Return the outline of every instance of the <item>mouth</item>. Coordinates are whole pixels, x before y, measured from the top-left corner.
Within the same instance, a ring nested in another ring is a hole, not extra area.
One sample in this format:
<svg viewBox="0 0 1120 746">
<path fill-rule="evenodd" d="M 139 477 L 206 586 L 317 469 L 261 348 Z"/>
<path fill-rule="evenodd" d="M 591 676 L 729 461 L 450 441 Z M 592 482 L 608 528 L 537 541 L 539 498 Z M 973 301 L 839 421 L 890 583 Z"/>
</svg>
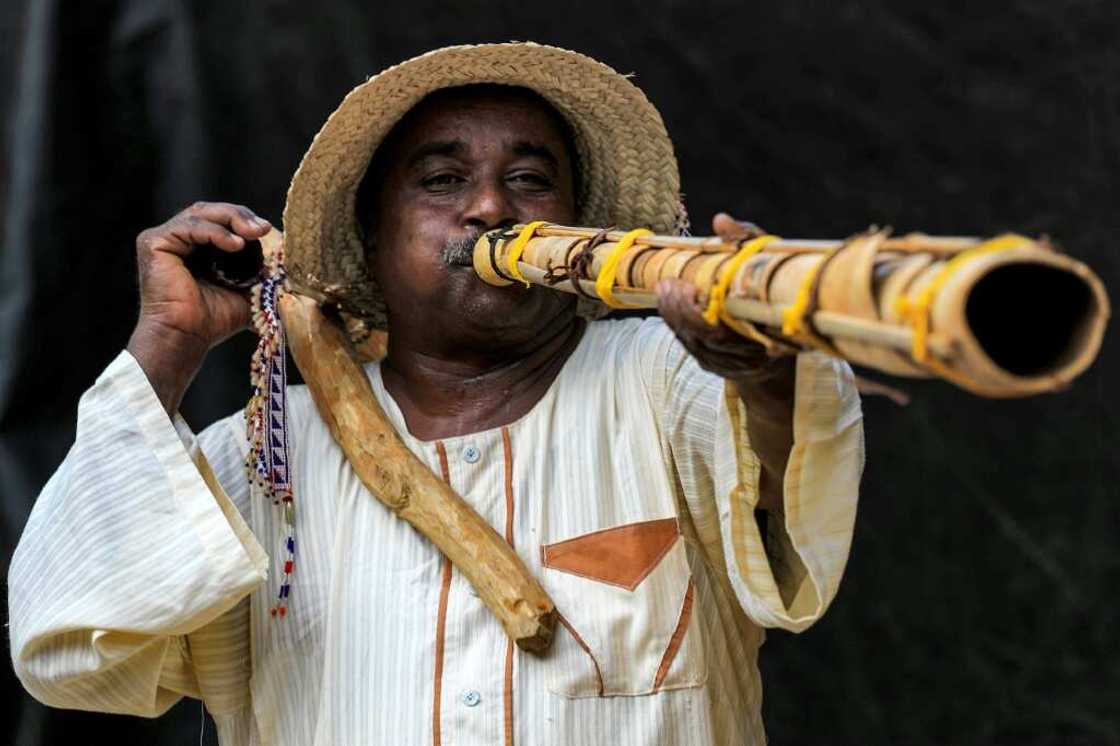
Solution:
<svg viewBox="0 0 1120 746">
<path fill-rule="evenodd" d="M 445 263 L 453 267 L 473 267 L 473 257 L 475 245 L 481 233 L 471 233 L 455 238 L 449 238 L 442 251 L 441 256 Z"/>
</svg>

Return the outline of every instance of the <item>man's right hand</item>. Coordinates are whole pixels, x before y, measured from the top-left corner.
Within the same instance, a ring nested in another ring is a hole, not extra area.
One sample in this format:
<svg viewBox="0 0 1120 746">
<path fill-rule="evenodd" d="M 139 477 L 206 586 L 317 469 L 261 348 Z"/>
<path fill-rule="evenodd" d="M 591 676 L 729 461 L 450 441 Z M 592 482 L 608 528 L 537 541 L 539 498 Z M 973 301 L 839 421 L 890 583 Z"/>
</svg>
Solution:
<svg viewBox="0 0 1120 746">
<path fill-rule="evenodd" d="M 141 303 L 140 316 L 127 348 L 139 363 L 167 411 L 174 412 L 209 349 L 247 326 L 250 319 L 250 308 L 246 295 L 213 284 L 192 275 L 183 261 L 199 246 L 209 244 L 220 250 L 234 253 L 244 249 L 247 241 L 259 239 L 269 231 L 271 224 L 243 206 L 226 203 L 197 202 L 161 225 L 141 231 L 136 241 Z"/>
</svg>

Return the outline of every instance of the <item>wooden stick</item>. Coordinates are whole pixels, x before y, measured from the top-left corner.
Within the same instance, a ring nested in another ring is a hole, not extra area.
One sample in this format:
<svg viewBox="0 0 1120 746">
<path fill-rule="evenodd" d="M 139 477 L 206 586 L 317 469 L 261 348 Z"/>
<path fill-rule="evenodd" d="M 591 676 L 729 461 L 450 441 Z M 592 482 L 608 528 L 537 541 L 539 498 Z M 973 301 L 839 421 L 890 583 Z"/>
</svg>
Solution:
<svg viewBox="0 0 1120 746">
<path fill-rule="evenodd" d="M 386 506 L 432 541 L 471 582 L 482 600 L 521 649 L 535 653 L 548 649 L 557 617 L 554 604 L 511 547 L 458 495 L 405 446 L 376 400 L 368 380 L 343 329 L 325 316 L 315 300 L 289 292 L 280 299 L 279 310 L 286 332 L 289 349 L 308 386 L 319 411 L 361 482 Z"/>
<path fill-rule="evenodd" d="M 848 337 L 877 344 L 908 353 L 913 344 L 913 335 L 910 328 L 823 311 L 812 314 L 812 322 L 820 332 L 830 337 Z M 733 297 L 727 299 L 726 306 L 733 315 L 761 325 L 780 327 L 782 323 L 782 314 L 787 306 L 778 306 L 743 298 Z M 614 290 L 614 295 L 619 301 L 637 308 L 657 308 L 657 295 L 641 289 L 622 288 Z M 533 265 L 518 261 L 518 266 L 524 277 L 534 284 L 549 285 L 544 279 L 546 272 Z M 941 356 L 949 356 L 951 349 L 950 342 L 943 335 L 932 333 L 928 343 L 931 351 Z M 559 291 L 576 294 L 569 280 L 549 286 Z M 580 284 L 587 293 L 595 295 L 594 283 L 581 279 Z"/>
<path fill-rule="evenodd" d="M 941 254 L 954 254 L 972 247 L 984 240 L 978 237 L 960 236 L 932 236 L 915 233 L 886 239 L 882 250 L 889 251 Z M 733 251 L 738 247 L 733 243 L 729 243 L 717 237 L 651 235 L 638 238 L 634 243 L 634 247 L 647 247 L 683 249 L 707 253 Z M 837 248 L 844 241 L 828 239 L 780 239 L 767 244 L 766 251 L 776 253 L 819 253 Z M 537 230 L 535 235 L 542 237 L 590 238 L 598 233 L 598 229 L 553 225 L 547 225 Z M 618 242 L 626 231 L 609 231 L 605 240 L 609 242 Z"/>
</svg>

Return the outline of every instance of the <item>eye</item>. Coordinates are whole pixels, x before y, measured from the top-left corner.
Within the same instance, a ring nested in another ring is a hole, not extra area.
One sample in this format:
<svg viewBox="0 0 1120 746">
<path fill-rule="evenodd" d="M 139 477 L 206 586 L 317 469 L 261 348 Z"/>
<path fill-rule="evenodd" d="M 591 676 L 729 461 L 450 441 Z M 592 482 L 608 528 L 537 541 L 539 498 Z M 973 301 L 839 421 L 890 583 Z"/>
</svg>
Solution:
<svg viewBox="0 0 1120 746">
<path fill-rule="evenodd" d="M 544 191 L 553 188 L 553 180 L 546 175 L 533 171 L 519 171 L 509 174 L 508 179 L 525 188 L 535 191 Z"/>
<path fill-rule="evenodd" d="M 426 189 L 434 191 L 444 191 L 455 186 L 463 181 L 463 178 L 453 173 L 440 173 L 426 177 L 421 180 L 421 185 Z"/>
</svg>

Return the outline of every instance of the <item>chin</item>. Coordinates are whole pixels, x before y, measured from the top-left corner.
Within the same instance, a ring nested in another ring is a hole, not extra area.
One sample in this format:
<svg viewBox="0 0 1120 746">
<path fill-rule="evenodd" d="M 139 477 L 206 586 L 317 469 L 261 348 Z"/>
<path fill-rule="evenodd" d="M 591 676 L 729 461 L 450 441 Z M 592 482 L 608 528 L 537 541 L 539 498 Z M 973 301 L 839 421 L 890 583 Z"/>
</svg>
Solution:
<svg viewBox="0 0 1120 746">
<path fill-rule="evenodd" d="M 454 299 L 448 312 L 457 314 L 466 322 L 466 326 L 476 329 L 490 331 L 513 329 L 531 330 L 547 323 L 563 310 L 566 300 L 563 293 L 538 287 L 526 288 L 520 284 L 499 287 L 486 284 L 475 276 L 472 269 L 471 287 L 461 294 L 455 293 L 450 294 Z"/>
<path fill-rule="evenodd" d="M 456 310 L 467 320 L 474 324 L 491 327 L 502 327 L 523 324 L 526 316 L 530 316 L 539 310 L 542 305 L 536 294 L 517 286 L 495 287 L 479 282 L 480 287 L 476 288 L 459 303 Z"/>
</svg>

